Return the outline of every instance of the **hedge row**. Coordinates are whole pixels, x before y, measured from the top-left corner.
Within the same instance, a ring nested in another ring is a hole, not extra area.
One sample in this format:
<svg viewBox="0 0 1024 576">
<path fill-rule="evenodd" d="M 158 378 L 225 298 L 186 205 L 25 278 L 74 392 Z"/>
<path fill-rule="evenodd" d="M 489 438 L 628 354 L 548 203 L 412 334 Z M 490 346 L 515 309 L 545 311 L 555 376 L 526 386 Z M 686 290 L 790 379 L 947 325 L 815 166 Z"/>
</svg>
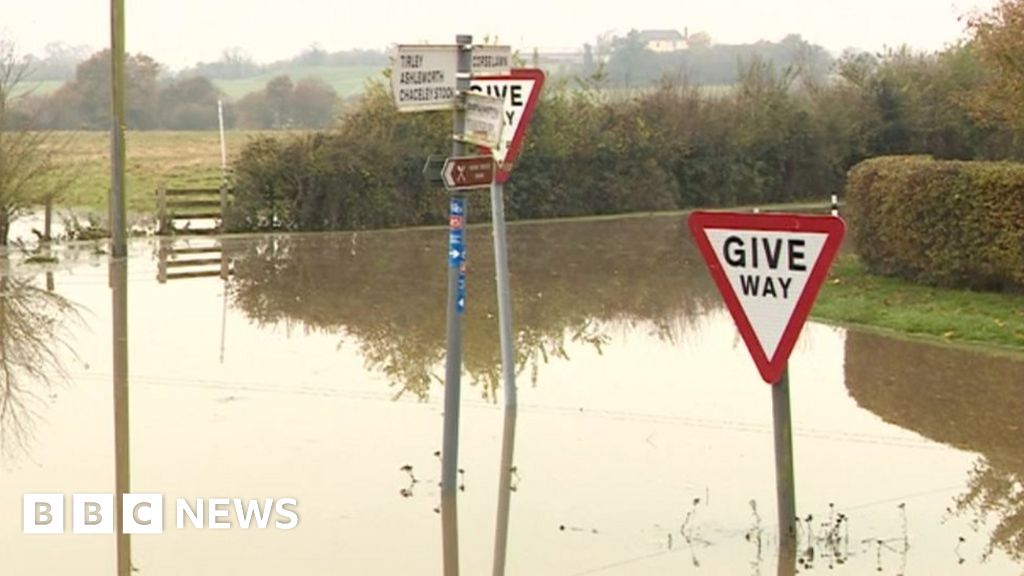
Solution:
<svg viewBox="0 0 1024 576">
<path fill-rule="evenodd" d="M 987 290 L 1024 291 L 1024 163 L 939 161 L 928 157 L 876 157 L 852 168 L 847 181 L 847 211 L 857 252 L 873 272 L 941 286 Z"/>
</svg>

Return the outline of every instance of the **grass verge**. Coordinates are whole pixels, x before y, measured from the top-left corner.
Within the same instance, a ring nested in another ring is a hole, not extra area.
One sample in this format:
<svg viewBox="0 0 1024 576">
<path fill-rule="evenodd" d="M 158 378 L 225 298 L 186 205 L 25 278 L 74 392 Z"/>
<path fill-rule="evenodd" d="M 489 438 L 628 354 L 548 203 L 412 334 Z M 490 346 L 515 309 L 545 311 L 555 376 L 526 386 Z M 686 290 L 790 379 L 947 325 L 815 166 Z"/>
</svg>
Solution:
<svg viewBox="0 0 1024 576">
<path fill-rule="evenodd" d="M 812 312 L 815 319 L 838 324 L 870 327 L 953 342 L 977 344 L 1024 351 L 1024 294 L 1009 294 L 987 293 L 929 287 L 903 280 L 872 275 L 854 254 L 842 254 L 832 267 L 829 279 L 823 287 Z"/>
<path fill-rule="evenodd" d="M 126 133 L 126 201 L 129 212 L 153 213 L 156 207 L 155 192 L 159 186 L 183 188 L 217 186 L 221 178 L 221 165 L 219 133 L 215 131 L 148 131 Z M 101 215 L 106 213 L 110 176 L 110 137 L 108 132 L 57 132 L 54 140 L 68 142 L 60 160 L 69 164 L 76 178 L 58 201 L 58 206 L 89 210 Z M 227 131 L 226 138 L 229 163 L 233 160 L 249 138 L 259 135 L 259 131 Z M 289 133 L 281 131 L 274 134 L 285 135 Z"/>
</svg>

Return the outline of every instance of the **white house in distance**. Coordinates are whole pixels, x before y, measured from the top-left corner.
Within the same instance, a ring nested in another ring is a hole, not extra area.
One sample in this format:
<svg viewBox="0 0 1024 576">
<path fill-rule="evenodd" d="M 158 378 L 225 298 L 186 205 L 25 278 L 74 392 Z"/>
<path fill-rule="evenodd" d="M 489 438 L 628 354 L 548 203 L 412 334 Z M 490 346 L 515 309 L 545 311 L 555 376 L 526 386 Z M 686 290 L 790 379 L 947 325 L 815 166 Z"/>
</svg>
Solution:
<svg viewBox="0 0 1024 576">
<path fill-rule="evenodd" d="M 644 30 L 639 33 L 639 39 L 648 50 L 655 52 L 673 52 L 687 49 L 689 47 L 688 42 L 688 30 L 682 34 L 676 30 Z"/>
</svg>

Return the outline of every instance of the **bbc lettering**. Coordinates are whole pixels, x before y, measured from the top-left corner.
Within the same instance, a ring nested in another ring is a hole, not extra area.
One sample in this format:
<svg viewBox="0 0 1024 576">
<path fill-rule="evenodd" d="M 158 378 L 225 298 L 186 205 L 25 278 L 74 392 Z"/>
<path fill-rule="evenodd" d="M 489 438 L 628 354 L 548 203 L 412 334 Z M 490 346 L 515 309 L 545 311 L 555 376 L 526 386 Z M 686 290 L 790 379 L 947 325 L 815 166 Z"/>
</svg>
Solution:
<svg viewBox="0 0 1024 576">
<path fill-rule="evenodd" d="M 298 526 L 297 500 L 293 498 L 255 500 L 235 498 L 198 498 L 193 501 L 179 497 L 174 504 L 175 527 L 180 530 L 189 526 L 196 529 L 266 529 L 270 527 L 281 530 L 290 530 Z M 65 513 L 66 495 L 57 494 L 25 494 L 23 500 L 23 531 L 27 534 L 61 534 L 65 532 L 67 516 L 70 516 L 72 533 L 77 534 L 113 534 L 115 530 L 114 496 L 110 494 L 72 494 L 69 514 Z M 124 494 L 122 507 L 123 529 L 124 534 L 162 534 L 164 530 L 164 497 L 160 494 Z"/>
</svg>

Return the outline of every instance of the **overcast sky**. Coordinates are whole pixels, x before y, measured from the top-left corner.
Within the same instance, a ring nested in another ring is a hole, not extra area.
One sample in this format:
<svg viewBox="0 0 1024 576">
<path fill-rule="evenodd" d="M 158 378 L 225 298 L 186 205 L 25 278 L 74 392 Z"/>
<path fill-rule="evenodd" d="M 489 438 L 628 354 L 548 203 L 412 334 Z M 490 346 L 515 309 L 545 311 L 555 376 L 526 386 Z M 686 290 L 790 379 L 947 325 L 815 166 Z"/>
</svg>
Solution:
<svg viewBox="0 0 1024 576">
<path fill-rule="evenodd" d="M 707 31 L 716 42 L 731 43 L 780 39 L 788 33 L 796 33 L 835 52 L 851 46 L 874 51 L 903 44 L 926 50 L 939 49 L 963 36 L 962 15 L 990 9 L 998 0 L 624 0 L 615 2 L 574 0 L 517 0 L 513 2 L 430 0 L 293 0 L 272 2 L 263 0 L 127 0 L 128 50 L 147 53 L 176 70 L 199 61 L 216 61 L 224 47 L 240 47 L 260 62 L 293 56 L 315 42 L 332 51 L 353 48 L 384 48 L 393 43 L 450 42 L 455 33 L 470 33 L 481 39 L 487 34 L 528 53 L 534 48 L 576 48 L 603 32 L 650 28 Z M 109 0 L 0 0 L 0 36 L 15 40 L 19 51 L 41 54 L 46 43 L 57 41 L 99 48 L 109 45 Z"/>
</svg>

